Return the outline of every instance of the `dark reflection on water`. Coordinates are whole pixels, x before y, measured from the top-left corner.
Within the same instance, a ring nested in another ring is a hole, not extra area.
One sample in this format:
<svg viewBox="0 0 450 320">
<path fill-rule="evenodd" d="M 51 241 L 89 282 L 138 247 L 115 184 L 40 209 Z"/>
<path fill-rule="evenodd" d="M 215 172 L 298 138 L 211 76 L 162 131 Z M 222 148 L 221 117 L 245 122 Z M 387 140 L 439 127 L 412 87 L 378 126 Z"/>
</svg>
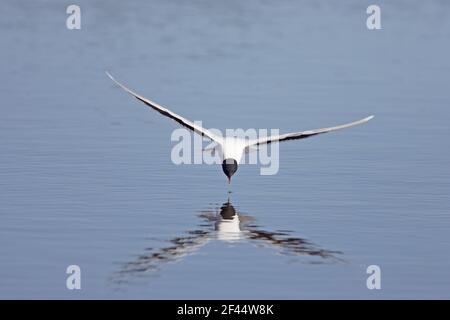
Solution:
<svg viewBox="0 0 450 320">
<path fill-rule="evenodd" d="M 147 248 L 145 253 L 138 256 L 136 260 L 124 264 L 119 271 L 114 274 L 111 280 L 115 283 L 124 283 L 131 277 L 136 277 L 148 272 L 158 271 L 165 263 L 179 260 L 195 252 L 208 243 L 215 240 L 230 242 L 230 243 L 247 241 L 255 244 L 259 247 L 274 247 L 279 254 L 286 256 L 306 256 L 314 260 L 308 259 L 307 263 L 319 264 L 345 261 L 340 256 L 343 252 L 323 249 L 306 239 L 292 236 L 293 231 L 286 230 L 268 231 L 259 227 L 252 216 L 240 214 L 228 199 L 220 208 L 216 207 L 202 212 L 197 216 L 202 220 L 197 229 L 188 231 L 183 235 L 169 240 L 170 245 L 159 249 Z"/>
</svg>

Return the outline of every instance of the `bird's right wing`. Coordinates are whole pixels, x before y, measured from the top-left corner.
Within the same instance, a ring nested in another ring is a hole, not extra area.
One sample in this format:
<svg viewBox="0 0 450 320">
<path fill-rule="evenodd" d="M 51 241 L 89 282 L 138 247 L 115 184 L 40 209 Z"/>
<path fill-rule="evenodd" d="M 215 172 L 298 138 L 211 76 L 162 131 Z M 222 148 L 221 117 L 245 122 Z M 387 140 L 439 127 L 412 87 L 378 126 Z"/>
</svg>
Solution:
<svg viewBox="0 0 450 320">
<path fill-rule="evenodd" d="M 221 138 L 206 129 L 175 113 L 168 109 L 163 107 L 156 103 L 134 92 L 122 84 L 117 81 L 109 72 L 106 72 L 107 76 L 125 91 L 137 99 L 158 112 L 163 115 L 174 120 L 183 126 L 193 131 L 214 141 L 221 143 Z"/>
</svg>

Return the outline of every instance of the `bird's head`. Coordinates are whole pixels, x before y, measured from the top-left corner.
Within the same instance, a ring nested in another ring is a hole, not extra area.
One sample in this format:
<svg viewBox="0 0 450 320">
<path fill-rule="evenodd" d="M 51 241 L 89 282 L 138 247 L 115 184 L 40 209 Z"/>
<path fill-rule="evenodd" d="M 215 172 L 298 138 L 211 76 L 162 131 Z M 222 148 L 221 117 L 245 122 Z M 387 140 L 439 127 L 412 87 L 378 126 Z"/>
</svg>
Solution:
<svg viewBox="0 0 450 320">
<path fill-rule="evenodd" d="M 231 178 L 237 170 L 238 168 L 238 163 L 235 159 L 231 158 L 228 158 L 223 161 L 222 166 L 223 171 L 227 177 L 229 183 L 231 182 Z"/>
</svg>

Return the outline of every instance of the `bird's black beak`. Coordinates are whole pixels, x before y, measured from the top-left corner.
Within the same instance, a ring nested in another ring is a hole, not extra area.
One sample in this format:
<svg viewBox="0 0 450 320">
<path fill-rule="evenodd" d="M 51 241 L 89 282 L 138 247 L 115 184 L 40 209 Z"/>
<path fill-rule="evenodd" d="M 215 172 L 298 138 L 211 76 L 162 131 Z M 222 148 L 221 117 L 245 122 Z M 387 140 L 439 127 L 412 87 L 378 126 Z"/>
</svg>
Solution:
<svg viewBox="0 0 450 320">
<path fill-rule="evenodd" d="M 238 168 L 238 164 L 236 160 L 231 158 L 230 158 L 223 160 L 222 167 L 223 171 L 228 178 L 228 182 L 231 183 L 231 178 L 237 170 Z"/>
</svg>

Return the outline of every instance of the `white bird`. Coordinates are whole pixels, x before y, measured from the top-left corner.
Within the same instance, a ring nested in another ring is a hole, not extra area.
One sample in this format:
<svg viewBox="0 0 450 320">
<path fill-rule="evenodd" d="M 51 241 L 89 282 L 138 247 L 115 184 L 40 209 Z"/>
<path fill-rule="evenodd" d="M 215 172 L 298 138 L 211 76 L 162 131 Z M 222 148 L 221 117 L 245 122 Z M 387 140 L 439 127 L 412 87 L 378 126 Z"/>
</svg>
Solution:
<svg viewBox="0 0 450 320">
<path fill-rule="evenodd" d="M 290 140 L 303 139 L 320 134 L 347 128 L 368 122 L 374 117 L 373 115 L 357 121 L 332 127 L 303 131 L 295 132 L 255 139 L 242 139 L 234 137 L 221 137 L 183 117 L 160 105 L 134 92 L 119 82 L 108 72 L 106 72 L 107 76 L 124 90 L 148 106 L 157 111 L 161 114 L 174 120 L 183 126 L 217 143 L 216 150 L 218 151 L 222 161 L 222 168 L 224 173 L 228 178 L 228 182 L 231 183 L 231 178 L 238 169 L 238 165 L 243 155 L 248 152 L 253 148 L 256 148 L 261 145 Z"/>
</svg>

